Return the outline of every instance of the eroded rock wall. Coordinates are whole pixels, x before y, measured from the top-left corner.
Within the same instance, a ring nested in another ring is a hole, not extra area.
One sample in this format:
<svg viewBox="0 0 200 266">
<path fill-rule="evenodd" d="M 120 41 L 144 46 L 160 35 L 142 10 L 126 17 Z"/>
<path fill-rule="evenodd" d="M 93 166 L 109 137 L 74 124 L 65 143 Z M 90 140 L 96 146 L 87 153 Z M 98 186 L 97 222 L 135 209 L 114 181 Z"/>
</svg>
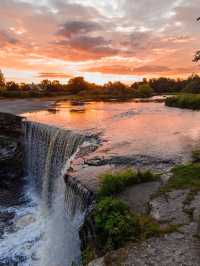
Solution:
<svg viewBox="0 0 200 266">
<path fill-rule="evenodd" d="M 23 172 L 23 163 L 24 159 L 23 144 L 23 137 L 22 122 L 23 118 L 10 114 L 4 113 L 0 113 L 0 189 L 1 193 L 0 200 L 1 205 L 10 205 L 12 201 L 12 203 L 16 203 L 15 198 L 20 194 L 20 188 L 22 184 Z"/>
</svg>

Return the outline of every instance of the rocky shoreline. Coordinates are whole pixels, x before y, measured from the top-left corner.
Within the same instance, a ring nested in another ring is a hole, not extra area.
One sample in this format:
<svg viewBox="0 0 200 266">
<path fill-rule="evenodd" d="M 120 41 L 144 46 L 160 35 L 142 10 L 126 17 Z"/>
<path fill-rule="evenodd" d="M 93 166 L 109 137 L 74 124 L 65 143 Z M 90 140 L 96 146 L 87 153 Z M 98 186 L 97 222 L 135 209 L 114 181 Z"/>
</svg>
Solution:
<svg viewBox="0 0 200 266">
<path fill-rule="evenodd" d="M 149 201 L 150 209 L 150 213 L 157 221 L 165 226 L 165 222 L 170 222 L 173 224 L 179 224 L 180 226 L 177 231 L 165 235 L 161 237 L 151 238 L 146 241 L 139 243 L 129 243 L 124 247 L 106 254 L 105 256 L 90 262 L 88 266 L 113 266 L 117 265 L 126 266 L 145 266 L 143 265 L 151 266 L 177 266 L 181 265 L 188 266 L 196 266 L 200 265 L 200 255 L 199 251 L 200 247 L 199 233 L 200 198 L 200 193 L 197 194 L 194 199 L 187 206 L 187 210 L 192 210 L 192 214 L 186 211 L 184 202 L 187 196 L 188 190 L 176 190 Z"/>
<path fill-rule="evenodd" d="M 90 262 L 87 266 L 145 266 L 177 266 L 181 265 L 190 266 L 200 266 L 200 191 L 188 202 L 186 202 L 190 191 L 187 189 L 176 189 L 162 194 L 158 193 L 159 189 L 167 183 L 171 176 L 170 170 L 176 163 L 171 160 L 161 160 L 154 158 L 148 158 L 144 156 L 117 157 L 107 158 L 96 155 L 98 148 L 95 149 L 91 149 L 95 153 L 89 152 L 83 153 L 72 162 L 71 169 L 69 176 L 76 179 L 95 194 L 99 184 L 99 175 L 107 170 L 126 168 L 127 167 L 152 169 L 162 174 L 160 182 L 153 182 L 145 183 L 130 187 L 121 193 L 120 198 L 126 202 L 132 211 L 143 214 L 149 215 L 164 228 L 168 225 L 177 226 L 177 230 L 167 233 L 160 237 L 154 237 L 138 243 L 129 243 L 124 247 L 107 253 L 107 254 L 101 258 L 101 251 L 98 255 L 98 245 L 95 234 L 94 227 L 94 221 L 92 215 L 88 215 L 80 233 L 82 241 L 82 249 L 84 250 L 88 243 L 94 247 L 97 247 L 97 257 L 100 257 Z"/>
</svg>

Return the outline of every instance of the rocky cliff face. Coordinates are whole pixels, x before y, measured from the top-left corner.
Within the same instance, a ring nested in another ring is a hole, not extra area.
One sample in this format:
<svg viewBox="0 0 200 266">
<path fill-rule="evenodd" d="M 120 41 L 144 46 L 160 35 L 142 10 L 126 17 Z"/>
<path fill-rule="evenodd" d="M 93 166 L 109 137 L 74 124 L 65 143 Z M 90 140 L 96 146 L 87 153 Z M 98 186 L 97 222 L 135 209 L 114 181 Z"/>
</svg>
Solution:
<svg viewBox="0 0 200 266">
<path fill-rule="evenodd" d="M 23 174 L 23 143 L 22 118 L 11 114 L 0 113 L 0 193 L 0 204 L 4 206 L 9 205 L 12 203 L 16 204 L 15 199 L 20 195 L 20 190 Z"/>
</svg>

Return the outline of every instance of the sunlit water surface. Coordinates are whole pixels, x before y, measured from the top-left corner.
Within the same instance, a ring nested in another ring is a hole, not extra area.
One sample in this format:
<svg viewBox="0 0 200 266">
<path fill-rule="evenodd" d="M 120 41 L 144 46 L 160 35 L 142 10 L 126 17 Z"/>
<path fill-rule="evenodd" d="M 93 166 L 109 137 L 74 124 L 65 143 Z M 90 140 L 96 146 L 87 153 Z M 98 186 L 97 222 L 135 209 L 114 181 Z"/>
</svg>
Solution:
<svg viewBox="0 0 200 266">
<path fill-rule="evenodd" d="M 41 111 L 22 114 L 30 120 L 40 122 L 83 132 L 87 132 L 102 133 L 101 138 L 105 141 L 103 145 L 100 149 L 108 155 L 121 155 L 136 154 L 153 156 L 166 159 L 174 159 L 186 157 L 190 155 L 192 149 L 198 145 L 200 141 L 200 112 L 166 107 L 163 103 L 156 103 L 152 102 L 148 103 L 124 102 L 91 102 L 79 105 L 80 104 L 67 101 L 63 101 L 58 103 L 54 109 L 47 111 Z"/>
</svg>

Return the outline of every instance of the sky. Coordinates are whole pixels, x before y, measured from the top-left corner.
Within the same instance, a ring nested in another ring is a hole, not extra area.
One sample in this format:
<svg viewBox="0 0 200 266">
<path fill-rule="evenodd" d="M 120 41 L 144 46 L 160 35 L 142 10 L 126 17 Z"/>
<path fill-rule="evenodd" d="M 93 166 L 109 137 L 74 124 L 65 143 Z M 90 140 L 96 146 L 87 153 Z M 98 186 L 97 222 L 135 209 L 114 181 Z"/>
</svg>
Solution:
<svg viewBox="0 0 200 266">
<path fill-rule="evenodd" d="M 163 76 L 181 78 L 200 71 L 200 67 L 192 62 L 195 51 L 200 49 L 200 23 L 195 19 L 200 16 L 200 0 L 78 0 L 0 0 L 0 68 L 7 79 L 19 82 L 38 82 L 43 79 L 55 79 L 64 82 L 75 76 L 83 76 L 89 81 L 100 83 L 119 80 L 125 82 L 131 82 L 145 77 L 149 78 Z"/>
</svg>

